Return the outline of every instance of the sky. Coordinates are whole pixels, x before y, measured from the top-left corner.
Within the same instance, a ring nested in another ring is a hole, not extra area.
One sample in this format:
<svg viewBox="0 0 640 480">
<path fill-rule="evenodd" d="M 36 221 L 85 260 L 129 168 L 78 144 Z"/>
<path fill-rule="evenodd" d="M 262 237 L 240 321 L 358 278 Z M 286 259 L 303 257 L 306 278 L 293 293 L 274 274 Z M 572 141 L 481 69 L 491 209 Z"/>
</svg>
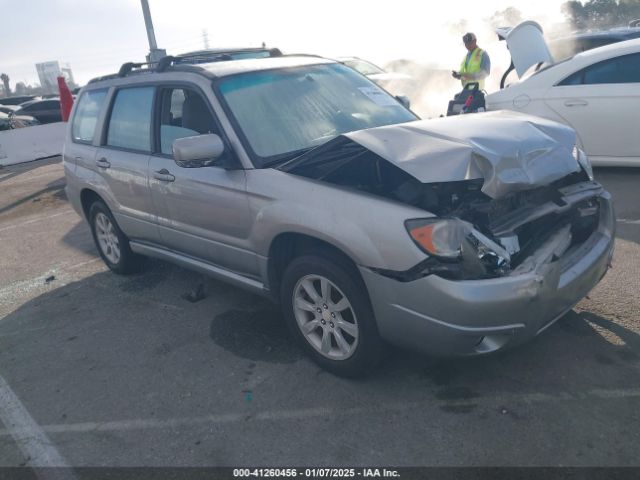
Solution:
<svg viewBox="0 0 640 480">
<path fill-rule="evenodd" d="M 504 44 L 498 44 L 485 19 L 511 5 L 521 10 L 526 18 L 538 20 L 544 27 L 563 21 L 559 0 L 539 0 L 532 2 L 494 0 L 424 1 L 396 0 L 390 3 L 360 0 L 325 0 L 318 2 L 299 0 L 236 0 L 223 2 L 190 0 L 149 0 L 158 46 L 173 54 L 204 48 L 203 30 L 207 29 L 209 45 L 215 47 L 259 46 L 264 42 L 270 47 L 277 47 L 286 53 L 311 53 L 327 56 L 358 56 L 383 65 L 389 61 L 402 58 L 446 68 L 457 68 L 464 52 L 456 23 L 466 21 L 465 28 L 478 34 L 480 45 L 497 58 L 505 54 Z M 3 24 L 0 34 L 0 72 L 10 75 L 12 88 L 19 81 L 31 84 L 39 82 L 34 63 L 55 60 L 70 63 L 77 84 L 82 85 L 95 76 L 116 72 L 123 62 L 142 61 L 149 48 L 139 0 L 0 0 Z"/>
</svg>

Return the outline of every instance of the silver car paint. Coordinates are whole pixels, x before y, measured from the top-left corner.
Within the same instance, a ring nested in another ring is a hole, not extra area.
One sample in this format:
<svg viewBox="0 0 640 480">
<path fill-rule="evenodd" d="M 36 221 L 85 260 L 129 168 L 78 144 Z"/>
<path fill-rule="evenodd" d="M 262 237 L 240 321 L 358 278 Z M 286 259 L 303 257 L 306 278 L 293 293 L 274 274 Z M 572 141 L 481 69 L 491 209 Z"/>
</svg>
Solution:
<svg viewBox="0 0 640 480">
<path fill-rule="evenodd" d="M 271 169 L 255 169 L 211 89 L 211 80 L 201 75 L 182 72 L 134 76 L 90 84 L 89 89 L 110 87 L 110 98 L 116 86 L 181 82 L 197 87 L 205 95 L 221 124 L 242 169 L 228 170 L 216 166 L 197 169 L 184 169 L 165 156 L 152 155 L 139 163 L 143 171 L 122 180 L 117 193 L 95 163 L 101 153 L 110 159 L 129 154 L 100 146 L 102 140 L 97 134 L 91 147 L 73 142 L 69 131 L 65 144 L 64 161 L 69 199 L 76 210 L 84 216 L 80 199 L 82 190 L 92 190 L 106 202 L 126 234 L 134 239 L 131 244 L 133 251 L 166 259 L 262 293 L 269 289 L 267 264 L 270 246 L 279 235 L 291 232 L 305 234 L 325 241 L 344 251 L 357 265 L 367 286 L 382 336 L 392 342 L 425 350 L 470 353 L 480 353 L 501 347 L 511 338 L 521 338 L 520 330 L 525 329 L 528 336 L 538 332 L 540 319 L 570 308 L 595 285 L 606 268 L 612 249 L 613 216 L 608 198 L 604 195 L 600 230 L 590 246 L 560 273 L 556 264 L 551 266 L 551 278 L 541 271 L 490 280 L 452 282 L 433 275 L 412 282 L 402 283 L 375 273 L 372 268 L 403 271 L 425 259 L 425 255 L 411 240 L 404 226 L 404 220 L 434 216 L 424 210 L 344 187 L 340 187 Z M 155 183 L 152 175 L 158 168 L 170 170 L 177 179 L 170 185 Z M 555 291 L 553 285 L 558 286 L 563 274 L 567 288 Z M 98 122 L 97 131 L 102 131 L 106 117 L 104 111 Z M 447 149 L 442 152 L 440 167 L 447 164 Z M 146 198 L 133 199 L 134 192 Z M 403 328 L 389 328 L 396 322 Z M 481 340 L 482 332 L 492 334 Z M 128 175 L 124 167 L 119 175 Z M 517 166 L 526 170 L 526 163 Z"/>
<path fill-rule="evenodd" d="M 546 185 L 580 169 L 578 162 L 572 156 L 572 150 L 576 143 L 575 134 L 570 128 L 554 122 L 515 112 L 498 111 L 386 126 L 353 132 L 344 135 L 409 173 L 423 183 L 427 183 L 484 178 L 483 192 L 493 198 L 499 198 L 510 192 L 530 189 L 534 186 Z"/>
</svg>

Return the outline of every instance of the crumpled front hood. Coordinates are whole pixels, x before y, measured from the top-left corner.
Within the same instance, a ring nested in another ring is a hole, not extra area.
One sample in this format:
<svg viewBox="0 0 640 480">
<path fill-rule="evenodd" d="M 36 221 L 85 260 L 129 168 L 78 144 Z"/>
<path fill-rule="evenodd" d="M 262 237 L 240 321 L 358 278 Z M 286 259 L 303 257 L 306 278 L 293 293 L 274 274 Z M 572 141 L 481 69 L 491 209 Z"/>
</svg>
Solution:
<svg viewBox="0 0 640 480">
<path fill-rule="evenodd" d="M 575 132 L 567 126 L 540 118 L 509 111 L 496 111 L 399 124 L 351 132 L 343 136 L 359 144 L 408 173 L 423 183 L 445 182 L 484 178 L 483 192 L 493 198 L 500 198 L 510 192 L 526 190 L 545 185 L 579 170 L 580 166 L 572 153 L 576 140 Z"/>
</svg>

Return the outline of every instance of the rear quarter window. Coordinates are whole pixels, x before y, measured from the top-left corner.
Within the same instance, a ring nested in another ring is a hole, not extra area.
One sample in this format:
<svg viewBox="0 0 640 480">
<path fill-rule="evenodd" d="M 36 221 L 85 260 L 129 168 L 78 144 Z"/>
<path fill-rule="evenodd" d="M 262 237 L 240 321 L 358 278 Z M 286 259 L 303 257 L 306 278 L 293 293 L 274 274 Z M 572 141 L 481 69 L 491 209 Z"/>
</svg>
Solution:
<svg viewBox="0 0 640 480">
<path fill-rule="evenodd" d="M 77 142 L 90 143 L 93 139 L 98 117 L 105 100 L 107 91 L 106 90 L 96 90 L 83 93 L 79 101 L 73 121 L 72 126 L 72 139 Z"/>
</svg>

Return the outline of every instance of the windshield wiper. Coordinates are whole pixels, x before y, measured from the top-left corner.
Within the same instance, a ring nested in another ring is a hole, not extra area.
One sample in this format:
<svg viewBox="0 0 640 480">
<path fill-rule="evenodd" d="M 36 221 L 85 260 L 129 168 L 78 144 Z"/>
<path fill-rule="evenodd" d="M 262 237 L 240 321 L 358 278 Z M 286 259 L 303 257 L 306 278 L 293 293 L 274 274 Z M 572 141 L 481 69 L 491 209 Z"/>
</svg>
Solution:
<svg viewBox="0 0 640 480">
<path fill-rule="evenodd" d="M 291 161 L 313 149 L 314 147 L 310 147 L 279 155 L 275 158 L 267 162 L 263 163 L 263 168 L 268 168 Z"/>
</svg>

